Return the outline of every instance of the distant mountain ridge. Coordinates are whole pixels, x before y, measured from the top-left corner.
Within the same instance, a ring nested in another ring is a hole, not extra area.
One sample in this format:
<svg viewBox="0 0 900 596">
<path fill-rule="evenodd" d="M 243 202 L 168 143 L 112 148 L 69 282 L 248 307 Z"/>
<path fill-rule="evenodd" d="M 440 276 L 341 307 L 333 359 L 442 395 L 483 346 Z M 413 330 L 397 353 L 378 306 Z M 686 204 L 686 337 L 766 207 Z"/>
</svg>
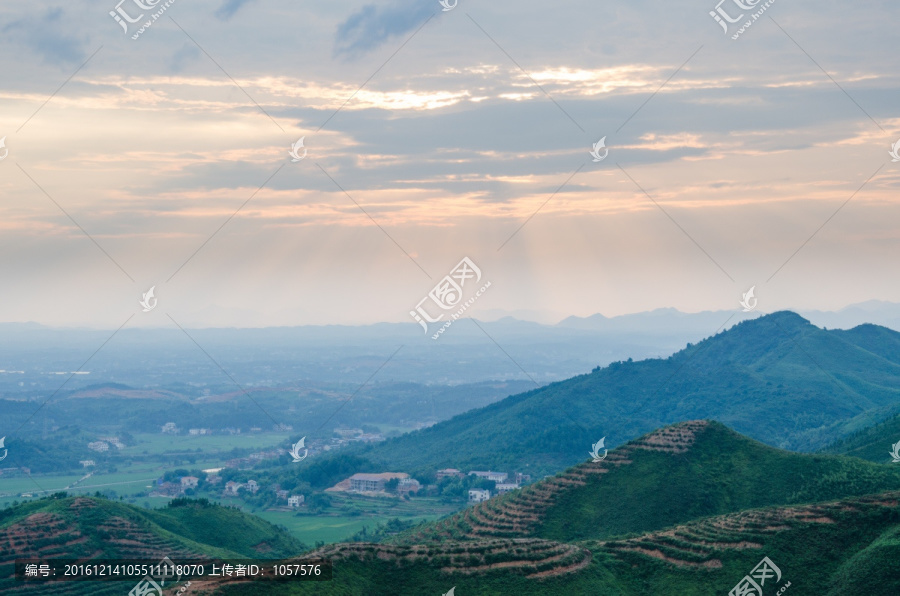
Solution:
<svg viewBox="0 0 900 596">
<path fill-rule="evenodd" d="M 678 329 L 696 332 L 712 332 L 717 326 L 709 329 L 708 324 L 721 323 L 737 311 L 725 309 L 689 312 L 670 307 L 663 307 L 608 317 L 599 313 L 586 316 L 571 315 L 560 319 L 560 315 L 535 311 L 509 311 L 490 309 L 478 311 L 476 318 L 484 324 L 498 323 L 519 326 L 522 330 L 548 328 L 586 329 L 642 333 L 660 325 L 672 330 Z M 185 322 L 186 329 L 228 332 L 258 330 L 290 332 L 294 330 L 304 330 L 320 340 L 331 338 L 342 339 L 363 338 L 370 334 L 406 335 L 415 336 L 419 327 L 413 320 L 398 322 L 384 322 L 365 324 L 293 324 L 280 326 L 266 325 L 250 325 L 243 327 L 226 327 L 209 323 L 210 317 L 191 317 L 196 323 Z M 848 329 L 866 323 L 872 323 L 900 331 L 900 303 L 881 300 L 869 300 L 830 311 L 813 309 L 790 308 L 817 326 Z M 49 330 L 90 331 L 90 328 L 54 327 L 34 322 L 0 322 L 0 332 L 11 333 L 23 330 L 34 331 Z M 254 321 L 259 313 L 234 309 L 233 313 L 245 321 Z M 169 324 L 141 327 L 142 330 L 168 330 Z M 756 316 L 738 311 L 734 323 Z"/>
<path fill-rule="evenodd" d="M 900 333 L 868 324 L 851 330 L 822 330 L 793 312 L 782 312 L 750 319 L 663 359 L 611 363 L 608 367 L 504 399 L 479 410 L 470 411 L 426 429 L 374 446 L 363 454 L 377 465 L 410 470 L 456 467 L 462 469 L 488 467 L 541 473 L 554 472 L 583 459 L 591 444 L 604 435 L 613 446 L 679 420 L 711 418 L 773 446 L 812 452 L 854 431 L 900 412 Z"/>
</svg>

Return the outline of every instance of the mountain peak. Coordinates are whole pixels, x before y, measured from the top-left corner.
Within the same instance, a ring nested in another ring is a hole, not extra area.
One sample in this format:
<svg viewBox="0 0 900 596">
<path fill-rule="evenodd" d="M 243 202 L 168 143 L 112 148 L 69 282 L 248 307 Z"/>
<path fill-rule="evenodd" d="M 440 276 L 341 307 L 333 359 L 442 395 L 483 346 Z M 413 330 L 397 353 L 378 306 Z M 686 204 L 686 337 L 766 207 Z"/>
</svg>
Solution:
<svg viewBox="0 0 900 596">
<path fill-rule="evenodd" d="M 768 315 L 764 315 L 761 319 L 775 322 L 782 324 L 796 326 L 811 326 L 811 322 L 793 311 L 784 310 L 786 311 L 777 311 Z"/>
<path fill-rule="evenodd" d="M 690 449 L 699 434 L 709 426 L 710 422 L 705 420 L 696 420 L 678 423 L 663 427 L 644 436 L 629 442 L 624 446 L 655 451 L 663 451 L 673 453 L 684 453 Z"/>
</svg>

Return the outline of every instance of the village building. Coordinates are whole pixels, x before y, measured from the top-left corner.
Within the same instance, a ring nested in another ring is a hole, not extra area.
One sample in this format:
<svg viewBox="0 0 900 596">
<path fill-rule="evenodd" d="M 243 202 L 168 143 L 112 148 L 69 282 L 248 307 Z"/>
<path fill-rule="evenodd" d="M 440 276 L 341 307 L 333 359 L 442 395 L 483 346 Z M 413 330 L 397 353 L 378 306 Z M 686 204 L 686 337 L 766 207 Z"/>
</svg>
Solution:
<svg viewBox="0 0 900 596">
<path fill-rule="evenodd" d="M 182 494 L 182 488 L 179 483 L 167 482 L 157 483 L 155 491 L 151 492 L 149 496 L 161 496 L 174 497 Z"/>
<path fill-rule="evenodd" d="M 180 481 L 182 489 L 192 488 L 192 489 L 197 487 L 199 480 L 197 477 L 189 476 L 184 476 L 186 477 L 181 477 Z"/>
<path fill-rule="evenodd" d="M 303 495 L 296 495 L 288 497 L 288 505 L 293 508 L 299 507 L 304 504 L 305 498 Z"/>
<path fill-rule="evenodd" d="M 462 478 L 464 475 L 460 470 L 451 468 L 447 468 L 449 469 L 438 470 L 436 474 L 437 480 L 439 480 L 450 477 Z"/>
<path fill-rule="evenodd" d="M 248 469 L 254 465 L 254 461 L 249 458 L 237 458 L 226 461 L 226 468 Z"/>
<path fill-rule="evenodd" d="M 370 434 L 361 434 L 349 440 L 353 441 L 370 443 L 368 442 L 378 442 L 386 440 L 381 434 L 375 433 Z"/>
<path fill-rule="evenodd" d="M 469 474 L 481 478 L 500 483 L 507 482 L 508 474 L 499 472 L 487 471 L 470 471 Z"/>
<path fill-rule="evenodd" d="M 420 490 L 421 486 L 417 480 L 410 478 L 404 478 L 399 480 L 397 491 L 399 493 L 416 493 Z"/>
<path fill-rule="evenodd" d="M 114 446 L 118 449 L 122 449 L 126 447 L 126 445 L 120 441 L 118 437 L 112 436 L 114 437 L 99 437 L 98 440 L 101 441 L 106 442 Z"/>
<path fill-rule="evenodd" d="M 357 473 L 350 477 L 350 490 L 356 492 L 383 492 L 385 488 L 385 484 L 388 480 L 395 479 L 401 480 L 409 476 L 404 473 L 387 473 L 373 474 Z"/>
<path fill-rule="evenodd" d="M 468 490 L 468 499 L 470 503 L 479 503 L 490 499 L 490 490 L 473 489 Z"/>
<path fill-rule="evenodd" d="M 358 435 L 362 435 L 364 431 L 360 429 L 356 429 L 338 428 L 339 429 L 334 429 L 333 433 L 338 435 L 343 438 L 347 439 Z"/>
</svg>

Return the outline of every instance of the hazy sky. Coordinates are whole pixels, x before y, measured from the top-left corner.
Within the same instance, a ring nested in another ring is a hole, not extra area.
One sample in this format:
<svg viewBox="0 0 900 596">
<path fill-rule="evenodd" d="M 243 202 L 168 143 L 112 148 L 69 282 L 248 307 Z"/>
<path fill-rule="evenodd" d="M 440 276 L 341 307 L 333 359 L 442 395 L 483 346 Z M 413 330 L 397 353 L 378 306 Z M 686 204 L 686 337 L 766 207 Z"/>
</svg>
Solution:
<svg viewBox="0 0 900 596">
<path fill-rule="evenodd" d="M 491 286 L 470 311 L 533 312 L 553 316 L 626 313 L 662 307 L 692 311 L 736 308 L 742 293 L 755 284 L 760 309 L 833 309 L 868 299 L 900 301 L 897 188 L 900 167 L 888 154 L 900 135 L 900 57 L 896 43 L 897 2 L 775 2 L 736 41 L 710 15 L 716 1 L 530 2 L 461 0 L 448 12 L 435 0 L 359 2 L 176 0 L 137 40 L 131 38 L 164 1 L 145 11 L 131 0 L 118 5 L 127 16 L 145 15 L 125 33 L 110 14 L 117 2 L 2 3 L 0 14 L 0 129 L 9 153 L 0 163 L 0 320 L 116 328 L 136 312 L 129 326 L 170 324 L 167 313 L 184 325 L 275 325 L 411 321 L 409 312 L 464 256 L 476 263 Z M 137 300 L 153 285 L 160 308 L 143 314 Z M 605 135 L 609 156 L 596 164 L 588 152 Z M 294 164 L 287 152 L 303 136 L 308 157 Z M 752 13 L 727 0 L 720 7 L 731 17 Z"/>
</svg>

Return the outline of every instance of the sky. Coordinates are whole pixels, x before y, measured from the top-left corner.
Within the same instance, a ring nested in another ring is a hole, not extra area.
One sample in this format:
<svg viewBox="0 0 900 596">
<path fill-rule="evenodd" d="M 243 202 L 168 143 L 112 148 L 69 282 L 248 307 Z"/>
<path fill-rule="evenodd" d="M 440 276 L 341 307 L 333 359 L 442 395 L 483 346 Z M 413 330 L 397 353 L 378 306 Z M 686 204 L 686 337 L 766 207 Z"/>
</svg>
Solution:
<svg viewBox="0 0 900 596">
<path fill-rule="evenodd" d="M 447 11 L 437 0 L 309 3 L 249 0 L 83 2 L 74 0 L 0 5 L 0 183 L 0 322 L 32 321 L 55 326 L 259 326 L 413 321 L 410 312 L 466 257 L 478 267 L 481 276 L 461 289 L 465 299 L 490 282 L 466 314 L 508 313 L 551 323 L 569 315 L 615 315 L 669 307 L 691 312 L 740 308 L 739 301 L 752 286 L 762 313 L 789 308 L 831 310 L 870 299 L 900 302 L 900 283 L 893 273 L 899 247 L 897 194 L 900 165 L 889 153 L 900 137 L 900 62 L 894 28 L 900 5 L 883 1 L 865 3 L 724 0 L 717 8 L 736 21 L 726 33 L 711 15 L 713 0 L 551 3 L 463 0 Z M 109 13 L 117 10 L 138 22 L 123 27 Z M 145 313 L 140 301 L 153 286 L 152 309 Z"/>
</svg>

